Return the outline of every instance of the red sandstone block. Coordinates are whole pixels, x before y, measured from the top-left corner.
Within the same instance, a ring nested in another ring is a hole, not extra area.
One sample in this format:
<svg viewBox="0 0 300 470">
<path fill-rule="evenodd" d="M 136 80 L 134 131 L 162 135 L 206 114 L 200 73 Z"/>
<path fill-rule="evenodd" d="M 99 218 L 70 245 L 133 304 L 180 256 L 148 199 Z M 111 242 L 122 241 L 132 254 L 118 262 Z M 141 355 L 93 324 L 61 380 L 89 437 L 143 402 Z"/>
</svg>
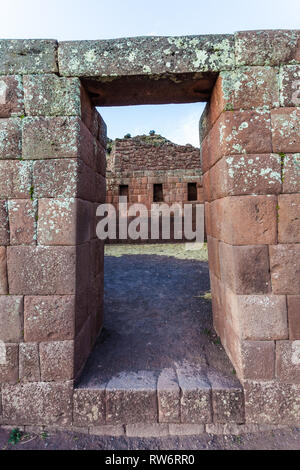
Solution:
<svg viewBox="0 0 300 470">
<path fill-rule="evenodd" d="M 76 197 L 79 191 L 78 184 L 78 175 L 80 163 L 74 159 L 67 159 L 59 160 L 53 159 L 55 160 L 42 160 L 33 162 L 33 181 L 34 193 L 37 198 L 69 198 Z"/>
<path fill-rule="evenodd" d="M 158 401 L 159 423 L 180 423 L 180 389 L 178 383 L 177 376 L 175 370 L 171 369 L 164 369 L 161 373 L 158 379 L 157 390 L 158 397 Z"/>
<path fill-rule="evenodd" d="M 66 426 L 71 424 L 72 416 L 72 406 L 73 382 L 51 383 L 40 382 L 34 383 L 30 383 L 26 383 L 14 385 L 4 385 L 2 389 L 3 417 L 4 421 L 8 424 L 12 424 L 25 422 L 29 425 L 33 424 L 42 425 L 57 425 Z"/>
<path fill-rule="evenodd" d="M 279 89 L 277 73 L 276 69 L 269 67 L 257 67 L 241 67 L 233 71 L 226 71 L 221 73 L 218 78 L 212 94 L 210 112 L 212 122 L 214 122 L 223 111 L 244 110 L 256 109 L 260 108 L 269 109 L 279 106 Z"/>
<path fill-rule="evenodd" d="M 281 243 L 296 243 L 300 242 L 300 194 L 284 194 L 279 196 L 278 201 L 279 210 L 278 211 L 279 218 L 278 223 L 278 241 Z"/>
<path fill-rule="evenodd" d="M 97 111 L 91 102 L 91 100 L 87 92 L 81 84 L 80 92 L 81 98 L 81 118 L 86 127 L 90 130 L 91 133 L 97 140 L 99 132 L 99 123 L 97 115 L 98 113 Z"/>
<path fill-rule="evenodd" d="M 277 295 L 238 295 L 237 300 L 233 313 L 237 323 L 240 323 L 240 332 L 242 339 L 253 341 L 265 341 L 287 339 L 288 335 L 287 312 L 285 296 Z"/>
<path fill-rule="evenodd" d="M 288 313 L 289 333 L 289 338 L 292 340 L 300 340 L 300 295 L 296 296 L 288 296 Z"/>
<path fill-rule="evenodd" d="M 213 236 L 212 232 L 211 217 L 211 204 L 207 202 L 205 202 L 205 230 L 207 235 Z"/>
<path fill-rule="evenodd" d="M 59 77 L 54 74 L 39 74 L 37 75 L 26 75 L 23 77 L 24 91 L 24 98 L 26 114 L 29 116 L 80 116 L 81 111 L 80 98 L 80 82 L 78 78 L 73 78 Z"/>
<path fill-rule="evenodd" d="M 219 278 L 220 278 L 220 268 L 219 247 L 219 241 L 213 237 L 207 236 L 208 253 L 209 261 L 209 268 L 212 273 L 213 271 L 213 274 Z"/>
<path fill-rule="evenodd" d="M 9 229 L 8 220 L 7 205 L 6 201 L 0 200 L 0 245 L 8 245 L 9 243 Z"/>
<path fill-rule="evenodd" d="M 300 62 L 299 34 L 298 30 L 263 30 L 259 31 L 245 31 L 236 33 L 235 37 L 236 55 L 236 66 L 245 65 L 261 65 L 263 66 L 268 65 L 272 66 L 281 64 L 285 64 L 295 60 Z"/>
<path fill-rule="evenodd" d="M 209 133 L 201 143 L 200 152 L 200 160 L 203 173 L 207 172 L 211 165 L 210 160 L 211 162 L 210 151 L 210 135 Z M 149 182 L 152 183 L 151 178 L 149 178 Z"/>
<path fill-rule="evenodd" d="M 288 294 L 295 295 L 300 294 L 300 244 L 282 244 L 282 245 L 269 246 L 270 258 L 270 263 L 272 286 L 273 292 L 276 294 Z"/>
<path fill-rule="evenodd" d="M 95 390 L 78 389 L 74 391 L 73 400 L 73 418 L 75 426 L 95 426 L 105 424 L 105 387 L 100 387 Z"/>
<path fill-rule="evenodd" d="M 74 158 L 78 157 L 78 150 L 80 130 L 80 120 L 75 117 L 25 117 L 23 121 L 22 148 L 22 157 L 25 159 L 36 160 L 41 159 L 64 158 Z"/>
<path fill-rule="evenodd" d="M 300 106 L 300 65 L 288 65 L 281 68 L 281 95 L 280 97 L 281 105 L 285 107 L 294 107 Z"/>
<path fill-rule="evenodd" d="M 10 293 L 14 294 L 31 295 L 55 295 L 74 294 L 76 286 L 76 247 L 46 247 L 14 246 L 7 249 L 8 277 L 10 289 Z"/>
<path fill-rule="evenodd" d="M 219 243 L 219 254 L 221 270 L 221 279 L 232 291 L 238 294 L 263 294 L 271 291 L 271 283 L 269 265 L 269 260 L 268 247 L 255 245 L 253 246 L 234 246 L 221 242 Z"/>
<path fill-rule="evenodd" d="M 181 391 L 181 423 L 191 423 L 206 424 L 212 422 L 212 414 L 211 410 L 212 406 L 211 399 L 211 387 L 203 371 L 195 369 L 179 368 L 177 371 L 178 380 Z"/>
<path fill-rule="evenodd" d="M 134 424 L 139 422 L 148 423 L 157 422 L 158 418 L 156 387 L 157 380 L 153 372 L 149 371 L 140 371 L 139 373 L 127 372 L 120 373 L 118 376 L 112 378 L 107 385 L 106 390 L 106 420 L 107 424 Z"/>
<path fill-rule="evenodd" d="M 2 76 L 0 80 L 0 118 L 7 118 L 13 116 L 20 116 L 24 114 L 23 90 L 21 77 L 16 75 L 9 75 L 7 76 Z"/>
<path fill-rule="evenodd" d="M 66 340 L 70 340 L 74 338 L 75 320 L 75 296 L 68 295 L 62 296 L 26 296 L 24 302 L 24 338 L 26 342 L 59 341 Z"/>
<path fill-rule="evenodd" d="M 285 155 L 284 159 L 283 178 L 283 193 L 300 193 L 300 154 L 288 154 L 290 155 Z"/>
<path fill-rule="evenodd" d="M 213 127 L 210 133 L 209 140 L 209 167 L 213 166 L 222 156 L 227 156 L 241 154 L 266 154 L 272 152 L 271 122 L 269 113 L 261 114 L 254 111 L 240 111 L 238 112 L 226 112 L 222 114 Z"/>
<path fill-rule="evenodd" d="M 6 254 L 6 248 L 4 247 L 0 247 L 0 295 L 7 294 L 8 294 L 7 274 Z"/>
<path fill-rule="evenodd" d="M 212 303 L 213 319 L 214 327 L 219 337 L 223 338 L 224 334 L 224 323 L 225 317 L 224 313 L 223 292 L 224 288 L 219 279 L 215 276 L 210 269 L 210 281 L 212 297 Z"/>
<path fill-rule="evenodd" d="M 230 244 L 235 245 L 259 245 L 276 243 L 277 239 L 277 215 L 276 210 L 277 200 L 277 196 L 232 196 L 212 202 L 210 206 L 211 228 L 211 236 Z"/>
<path fill-rule="evenodd" d="M 86 242 L 90 239 L 90 207 L 91 203 L 77 199 L 39 199 L 38 236 L 38 243 L 42 245 L 74 245 Z"/>
<path fill-rule="evenodd" d="M 39 348 L 37 343 L 20 343 L 19 348 L 19 379 L 23 382 L 39 382 L 40 380 L 39 352 Z"/>
<path fill-rule="evenodd" d="M 17 343 L 21 341 L 23 337 L 23 296 L 4 295 L 0 295 L 0 340 L 9 343 Z"/>
<path fill-rule="evenodd" d="M 243 378 L 253 380 L 263 380 L 265 381 L 274 379 L 275 365 L 275 341 L 244 341 L 242 344 L 242 346 Z"/>
<path fill-rule="evenodd" d="M 10 232 L 10 245 L 36 245 L 36 209 L 33 201 L 24 199 L 14 199 L 8 201 L 9 222 Z"/>
<path fill-rule="evenodd" d="M 0 362 L 0 384 L 5 383 L 12 384 L 17 383 L 19 376 L 19 367 L 18 348 L 18 344 L 5 344 L 5 363 Z M 0 409 L 1 411 L 1 406 Z"/>
<path fill-rule="evenodd" d="M 276 376 L 280 381 L 285 382 L 296 384 L 300 384 L 300 341 L 276 341 Z"/>
<path fill-rule="evenodd" d="M 41 375 L 41 380 L 46 382 L 50 381 L 71 380 L 74 376 L 74 341 L 49 341 L 51 342 L 40 343 L 39 348 L 40 359 Z"/>
<path fill-rule="evenodd" d="M 6 160 L 0 161 L 0 198 L 27 198 L 27 199 L 31 197 L 30 189 L 32 184 L 31 181 L 31 162 Z"/>
<path fill-rule="evenodd" d="M 269 154 L 265 155 L 233 155 L 229 157 L 224 157 L 216 163 L 209 172 L 210 178 L 211 198 L 212 200 L 230 195 L 249 195 L 276 194 L 280 193 L 282 184 L 281 179 L 281 159 L 279 155 L 275 154 Z"/>
<path fill-rule="evenodd" d="M 98 173 L 105 177 L 106 173 L 106 149 L 101 146 L 98 142 L 99 141 L 94 140 L 95 163 L 95 168 Z"/>
<path fill-rule="evenodd" d="M 21 130 L 22 120 L 18 118 L 12 118 L 8 119 L 0 119 L 0 160 L 17 159 L 21 157 Z"/>
<path fill-rule="evenodd" d="M 97 115 L 98 125 L 98 140 L 102 146 L 106 149 L 107 143 L 107 128 L 106 124 L 100 114 L 97 111 L 96 117 Z"/>
<path fill-rule="evenodd" d="M 87 305 L 84 309 L 80 309 L 80 312 L 76 311 L 75 328 L 76 332 L 76 336 L 74 344 L 74 375 L 75 379 L 79 376 L 91 351 L 92 343 L 92 335 L 91 330 L 92 326 L 91 317 L 87 317 Z M 81 327 L 82 323 L 84 325 Z"/>
<path fill-rule="evenodd" d="M 300 129 L 300 109 L 296 108 L 280 108 L 271 112 L 272 130 L 272 135 L 273 151 L 279 153 L 289 153 L 300 152 L 300 143 L 299 139 Z"/>
<path fill-rule="evenodd" d="M 244 381 L 245 399 L 246 421 L 249 423 L 298 425 L 299 421 L 300 390 L 300 386 L 279 382 L 274 380 L 266 382 L 264 381 Z"/>
</svg>

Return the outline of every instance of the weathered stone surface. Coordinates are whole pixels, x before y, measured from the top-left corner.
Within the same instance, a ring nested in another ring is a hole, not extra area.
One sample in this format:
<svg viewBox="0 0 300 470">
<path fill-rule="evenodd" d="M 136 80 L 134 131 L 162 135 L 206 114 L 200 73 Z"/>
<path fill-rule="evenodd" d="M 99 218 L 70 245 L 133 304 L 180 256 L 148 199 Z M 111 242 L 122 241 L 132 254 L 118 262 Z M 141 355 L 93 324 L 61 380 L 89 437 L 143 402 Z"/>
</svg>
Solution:
<svg viewBox="0 0 300 470">
<path fill-rule="evenodd" d="M 143 423 L 139 424 L 126 424 L 126 435 L 129 437 L 139 437 L 143 438 L 160 437 L 164 437 L 169 435 L 169 428 L 167 424 L 156 423 L 148 424 Z"/>
<path fill-rule="evenodd" d="M 285 155 L 284 159 L 283 176 L 283 193 L 300 193 L 300 153 L 297 154 L 293 154 Z"/>
<path fill-rule="evenodd" d="M 300 126 L 300 109 L 295 107 L 296 108 L 280 108 L 271 112 L 272 130 L 272 135 L 273 151 L 279 153 L 289 153 L 300 152 L 300 144 L 299 140 Z"/>
<path fill-rule="evenodd" d="M 6 248 L 4 247 L 0 247 L 0 295 L 6 294 L 8 293 L 7 274 L 6 255 Z"/>
<path fill-rule="evenodd" d="M 286 306 L 286 300 L 285 296 L 269 294 L 271 295 L 240 295 L 237 299 L 236 310 L 234 313 L 235 318 L 239 319 L 242 339 L 246 340 L 255 341 L 266 341 L 284 339 L 288 339 L 287 311 Z"/>
<path fill-rule="evenodd" d="M 101 387 L 92 390 L 82 389 L 78 389 L 74 391 L 73 402 L 74 402 L 73 415 L 74 424 L 78 426 L 97 426 L 105 424 L 105 412 L 106 408 L 105 403 L 105 385 L 102 389 Z"/>
<path fill-rule="evenodd" d="M 232 245 L 260 245 L 277 243 L 277 214 L 276 210 L 277 202 L 277 197 L 272 195 L 268 196 L 233 196 L 214 201 L 210 204 L 211 234 L 213 237 Z"/>
<path fill-rule="evenodd" d="M 227 196 L 275 194 L 280 194 L 282 185 L 281 174 L 281 157 L 277 154 L 269 154 L 265 155 L 233 155 L 229 157 L 224 157 L 219 160 L 213 168 L 208 172 L 210 192 L 208 195 L 209 200 L 213 200 Z"/>
<path fill-rule="evenodd" d="M 180 423 L 180 389 L 178 383 L 177 376 L 175 370 L 171 369 L 164 369 L 160 374 L 158 378 L 157 389 L 158 401 L 159 423 Z"/>
<path fill-rule="evenodd" d="M 291 340 L 300 340 L 300 295 L 296 296 L 288 296 L 288 312 L 289 332 L 289 336 Z"/>
<path fill-rule="evenodd" d="M 228 111 L 221 114 L 206 139 L 208 139 L 208 153 L 207 164 L 203 168 L 204 172 L 211 167 L 223 156 L 227 156 L 245 154 L 270 154 L 272 151 L 272 142 L 270 112 L 261 114 L 256 111 L 242 111 L 230 112 Z"/>
<path fill-rule="evenodd" d="M 5 344 L 5 358 L 1 353 L 0 370 L 0 384 L 3 383 L 13 384 L 18 382 L 19 376 L 19 365 L 18 348 L 18 344 Z M 0 409 L 1 411 L 1 406 Z"/>
<path fill-rule="evenodd" d="M 170 422 L 169 427 L 169 433 L 170 435 L 179 436 L 184 436 L 199 435 L 205 433 L 205 426 L 200 424 L 171 424 Z"/>
<path fill-rule="evenodd" d="M 27 74 L 36 74 L 57 72 L 56 56 L 57 44 L 55 40 L 44 39 L 16 40 L 5 39 L 0 41 L 0 74 L 5 75 L 18 74 L 22 75 Z"/>
<path fill-rule="evenodd" d="M 22 161 L 18 161 L 0 160 L 0 198 L 23 198 L 28 199 L 31 195 L 30 191 L 31 187 L 31 162 Z"/>
<path fill-rule="evenodd" d="M 44 247 L 16 246 L 7 248 L 8 277 L 11 294 L 40 295 L 58 295 L 71 294 L 75 293 L 76 281 L 76 247 Z"/>
<path fill-rule="evenodd" d="M 53 74 L 47 74 L 43 75 L 28 75 L 23 78 L 24 90 L 24 98 L 26 114 L 29 116 L 80 116 L 81 112 L 80 93 L 80 82 L 78 78 L 63 78 Z"/>
<path fill-rule="evenodd" d="M 90 240 L 91 210 L 91 203 L 79 199 L 69 198 L 62 198 L 60 199 L 39 199 L 39 206 L 38 229 L 38 243 L 42 245 L 74 245 L 86 242 Z"/>
<path fill-rule="evenodd" d="M 75 159 L 54 159 L 52 160 L 42 160 L 33 162 L 33 184 L 35 196 L 39 198 L 71 198 L 77 196 L 78 178 L 78 161 Z"/>
<path fill-rule="evenodd" d="M 74 341 L 52 341 L 40 343 L 39 348 L 40 357 L 41 379 L 43 381 L 52 381 L 71 380 L 74 376 Z"/>
<path fill-rule="evenodd" d="M 245 65 L 269 65 L 271 66 L 288 63 L 294 61 L 300 61 L 299 44 L 299 30 L 260 30 L 256 31 L 245 31 L 235 33 L 236 66 Z"/>
<path fill-rule="evenodd" d="M 294 107 L 300 106 L 300 65 L 290 65 L 282 67 L 280 73 L 281 73 L 280 78 L 281 83 L 280 98 L 280 102 L 281 106 L 286 107 Z"/>
<path fill-rule="evenodd" d="M 23 336 L 23 296 L 3 295 L 0 298 L 0 339 L 6 343 L 17 343 L 21 341 Z"/>
<path fill-rule="evenodd" d="M 78 155 L 78 144 L 80 124 L 78 118 L 74 117 L 24 117 L 23 122 L 22 147 L 22 157 L 30 160 L 60 158 L 76 158 Z"/>
<path fill-rule="evenodd" d="M 290 294 L 295 295 L 300 294 L 300 244 L 283 244 L 279 245 L 270 246 L 269 250 L 270 254 L 270 263 L 272 286 L 273 292 L 276 294 Z"/>
<path fill-rule="evenodd" d="M 36 209 L 33 200 L 19 199 L 8 200 L 9 225 L 10 231 L 10 245 L 36 245 Z"/>
<path fill-rule="evenodd" d="M 26 296 L 24 303 L 24 337 L 26 342 L 56 341 L 73 339 L 75 326 L 75 296 L 68 295 L 62 296 Z"/>
<path fill-rule="evenodd" d="M 157 380 L 154 374 L 148 371 L 141 371 L 137 373 L 122 373 L 117 376 L 112 378 L 107 385 L 106 390 L 107 405 L 106 416 L 106 422 L 109 424 L 121 424 L 150 423 L 157 422 L 158 417 L 156 391 L 156 386 Z"/>
<path fill-rule="evenodd" d="M 276 376 L 279 380 L 283 382 L 287 382 L 293 384 L 300 384 L 300 340 L 297 341 L 280 341 L 276 342 Z"/>
<path fill-rule="evenodd" d="M 275 381 L 264 382 L 248 381 L 244 381 L 245 399 L 246 422 L 249 423 L 271 424 L 270 423 L 283 425 L 284 424 L 293 425 L 298 425 L 300 416 L 300 386 L 296 384 L 288 384 Z"/>
<path fill-rule="evenodd" d="M 181 389 L 181 423 L 192 423 L 203 424 L 212 422 L 212 412 L 211 391 L 211 387 L 203 371 L 200 371 L 196 369 L 188 368 L 177 369 L 178 382 Z"/>
<path fill-rule="evenodd" d="M 217 71 L 232 68 L 234 64 L 234 54 L 233 35 L 204 35 L 202 36 L 163 37 L 141 37 L 94 41 L 68 41 L 59 43 L 59 66 L 61 75 L 87 77 L 98 76 L 147 75 L 151 76 L 168 72 L 175 73 Z"/>
<path fill-rule="evenodd" d="M 300 194 L 285 194 L 279 195 L 278 202 L 279 209 L 278 210 L 278 214 L 279 218 L 278 223 L 278 239 L 279 243 L 300 243 Z"/>
<path fill-rule="evenodd" d="M 213 423 L 228 423 L 232 422 L 237 423 L 244 423 L 245 419 L 244 414 L 244 398 L 243 389 L 238 379 L 224 376 L 223 374 L 216 370 L 209 368 L 208 371 L 208 379 L 211 385 L 212 393 Z"/>
<path fill-rule="evenodd" d="M 39 382 L 41 378 L 40 376 L 39 355 L 39 349 L 37 343 L 20 343 L 19 348 L 19 379 L 23 382 Z"/>
<path fill-rule="evenodd" d="M 29 383 L 14 385 L 4 385 L 2 389 L 3 417 L 6 423 L 20 423 L 45 425 L 49 424 L 66 426 L 71 424 L 72 414 L 72 400 L 73 386 L 72 382 L 54 383 L 36 382 L 38 383 Z"/>
<path fill-rule="evenodd" d="M 4 246 L 9 244 L 9 229 L 8 220 L 7 205 L 6 201 L 0 200 L 0 245 L 4 245 Z"/>
<path fill-rule="evenodd" d="M 20 116 L 24 114 L 23 88 L 21 78 L 20 76 L 15 76 L 12 75 L 8 76 L 1 76 L 0 81 L 0 118 L 7 118 L 13 116 Z"/>
<path fill-rule="evenodd" d="M 275 341 L 244 341 L 242 344 L 242 353 L 243 371 L 243 375 L 245 379 L 256 380 L 262 380 L 266 381 L 274 379 L 275 365 Z"/>
<path fill-rule="evenodd" d="M 274 108 L 279 106 L 279 95 L 278 74 L 277 70 L 271 67 L 257 67 L 240 67 L 233 71 L 225 71 L 220 73 L 215 86 L 212 95 L 210 111 L 211 115 L 210 119 L 213 124 L 223 111 L 244 110 L 261 108 L 265 110 Z"/>
<path fill-rule="evenodd" d="M 268 247 L 256 245 L 252 246 L 232 246 L 220 241 L 219 247 L 221 271 L 221 278 L 235 294 L 261 294 L 271 292 L 271 283 L 269 267 L 269 260 Z"/>
<path fill-rule="evenodd" d="M 91 316 L 88 317 L 87 301 L 80 299 L 78 295 L 76 297 L 76 306 L 75 331 L 76 332 L 74 356 L 74 370 L 75 378 L 79 377 L 82 371 L 86 361 L 91 351 L 92 343 L 91 339 L 92 335 L 91 332 L 92 322 Z M 84 293 L 81 297 L 83 297 Z M 86 298 L 86 292 L 85 295 Z"/>
<path fill-rule="evenodd" d="M 117 426 L 111 425 L 103 425 L 101 426 L 91 426 L 89 429 L 89 433 L 90 435 L 103 436 L 110 436 L 115 437 L 124 436 L 125 434 L 125 427 L 121 425 L 115 425 Z"/>
<path fill-rule="evenodd" d="M 21 157 L 21 128 L 22 120 L 18 118 L 11 118 L 7 119 L 0 119 L 0 159 L 17 159 Z"/>
<path fill-rule="evenodd" d="M 214 273 L 214 275 L 220 278 L 221 274 L 220 273 L 220 268 L 219 247 L 219 241 L 215 238 L 208 236 L 207 237 L 209 264 L 210 271 Z"/>
</svg>

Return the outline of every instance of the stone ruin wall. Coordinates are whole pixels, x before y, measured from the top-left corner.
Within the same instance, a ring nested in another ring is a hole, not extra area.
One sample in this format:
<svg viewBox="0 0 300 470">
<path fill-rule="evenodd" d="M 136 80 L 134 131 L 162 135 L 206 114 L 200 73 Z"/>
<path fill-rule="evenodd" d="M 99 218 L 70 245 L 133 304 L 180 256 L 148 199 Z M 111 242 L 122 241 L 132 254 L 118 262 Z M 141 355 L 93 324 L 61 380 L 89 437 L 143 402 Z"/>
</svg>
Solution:
<svg viewBox="0 0 300 470">
<path fill-rule="evenodd" d="M 300 227 L 299 223 L 300 187 L 299 165 L 300 139 L 299 83 L 300 79 L 300 31 L 260 31 L 237 33 L 232 35 L 173 38 L 135 38 L 128 40 L 59 43 L 49 40 L 0 40 L 0 339 L 7 352 L 6 361 L 0 365 L 1 402 L 0 409 L 0 424 L 17 425 L 93 426 L 107 423 L 106 403 L 117 395 L 109 389 L 102 393 L 76 390 L 74 379 L 79 375 L 102 325 L 103 245 L 95 236 L 95 205 L 105 201 L 105 125 L 95 112 L 94 104 L 124 104 L 124 83 L 134 83 L 126 95 L 126 104 L 172 102 L 175 95 L 178 102 L 210 100 L 201 125 L 202 142 L 201 146 L 206 222 L 214 320 L 214 325 L 243 385 L 246 423 L 299 425 L 300 389 L 300 274 Z M 219 404 L 230 403 L 230 396 L 216 387 L 209 390 L 213 410 Z M 181 408 L 189 403 L 183 393 L 176 403 Z M 214 414 L 205 421 L 199 418 L 200 424 L 218 423 Z M 117 417 L 109 415 L 110 425 Z"/>
<path fill-rule="evenodd" d="M 202 172 L 200 166 L 200 149 L 189 145 L 177 145 L 160 136 L 155 136 L 138 136 L 130 138 L 117 139 L 113 142 L 111 154 L 107 158 L 107 202 L 113 204 L 118 210 L 119 192 L 120 185 L 128 185 L 128 207 L 135 203 L 142 203 L 150 210 L 154 200 L 153 189 L 155 184 L 162 184 L 163 190 L 163 203 L 170 206 L 174 203 L 193 204 L 204 204 L 202 182 Z M 197 198 L 192 202 L 188 201 L 188 183 L 197 183 Z M 161 229 L 158 240 L 147 240 L 143 242 L 169 241 L 162 240 Z M 173 224 L 171 220 L 171 242 L 174 242 Z M 134 242 L 130 240 L 117 240 L 114 242 L 127 243 Z M 195 226 L 195 213 L 194 215 L 193 226 Z M 151 223 L 149 218 L 149 233 Z M 144 240 L 137 240 L 138 243 Z M 113 239 L 108 241 L 112 243 Z"/>
</svg>

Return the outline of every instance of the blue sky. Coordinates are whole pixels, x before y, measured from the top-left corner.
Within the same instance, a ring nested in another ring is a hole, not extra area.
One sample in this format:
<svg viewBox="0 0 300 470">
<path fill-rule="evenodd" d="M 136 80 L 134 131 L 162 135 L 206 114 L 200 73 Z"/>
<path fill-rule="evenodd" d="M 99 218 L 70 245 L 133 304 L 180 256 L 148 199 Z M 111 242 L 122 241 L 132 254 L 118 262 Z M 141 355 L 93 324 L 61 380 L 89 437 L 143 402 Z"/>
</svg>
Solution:
<svg viewBox="0 0 300 470">
<path fill-rule="evenodd" d="M 60 40 L 91 39 L 100 39 L 133 36 L 158 35 L 178 35 L 232 33 L 239 30 L 264 29 L 300 29 L 300 0 L 223 0 L 216 0 L 209 2 L 205 0 L 55 0 L 9 0 L 1 2 L 1 25 L 0 38 L 52 38 Z M 177 143 L 198 145 L 198 122 L 204 106 L 200 103 L 190 104 L 155 106 L 142 106 L 99 109 L 108 126 L 109 137 L 120 137 L 129 132 L 133 135 L 141 133 L 148 133 L 151 128 Z"/>
</svg>

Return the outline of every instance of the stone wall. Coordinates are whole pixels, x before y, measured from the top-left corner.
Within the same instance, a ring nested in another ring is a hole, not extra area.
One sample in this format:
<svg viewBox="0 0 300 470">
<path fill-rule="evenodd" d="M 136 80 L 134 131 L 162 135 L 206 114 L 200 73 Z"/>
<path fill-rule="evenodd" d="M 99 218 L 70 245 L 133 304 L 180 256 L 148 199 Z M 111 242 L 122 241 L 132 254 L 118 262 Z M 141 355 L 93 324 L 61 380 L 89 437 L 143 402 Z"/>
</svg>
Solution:
<svg viewBox="0 0 300 470">
<path fill-rule="evenodd" d="M 208 237 L 209 260 L 213 302 L 214 324 L 245 388 L 246 418 L 249 422 L 277 422 L 287 423 L 299 421 L 300 357 L 300 164 L 300 124 L 299 100 L 295 92 L 299 87 L 300 67 L 287 61 L 283 48 L 265 51 L 266 39 L 276 37 L 275 33 L 254 34 L 249 32 L 237 34 L 237 70 L 221 73 L 216 83 L 210 102 L 202 119 L 202 151 L 203 181 L 206 204 L 206 225 Z"/>
<path fill-rule="evenodd" d="M 203 182 L 215 327 L 245 389 L 245 423 L 300 425 L 300 344 L 299 315 L 300 291 L 299 160 L 300 150 L 299 129 L 300 31 L 249 31 L 230 35 L 171 38 L 135 38 L 106 41 L 85 41 L 60 43 L 50 40 L 0 40 L 0 335 L 1 355 L 0 376 L 1 392 L 0 423 L 8 425 L 56 425 L 65 427 L 72 424 L 73 410 L 74 383 L 83 367 L 102 324 L 103 245 L 95 236 L 95 205 L 105 201 L 105 125 L 92 106 L 152 103 L 166 103 L 211 100 L 201 124 Z M 107 407 L 106 393 L 112 390 L 91 390 L 83 401 L 77 400 L 74 407 L 85 418 L 102 416 Z M 205 388 L 205 395 L 226 402 L 218 389 Z M 187 384 L 196 405 L 204 391 Z M 110 413 L 104 424 L 119 423 L 117 414 Z M 114 391 L 115 396 L 130 398 L 131 390 Z M 139 390 L 134 396 L 144 404 L 143 391 Z M 180 406 L 185 406 L 184 397 L 180 394 Z"/>
<path fill-rule="evenodd" d="M 107 159 L 107 202 L 113 204 L 117 210 L 118 206 L 121 185 L 128 185 L 128 209 L 132 204 L 139 203 L 145 204 L 149 212 L 154 201 L 154 184 L 161 184 L 163 192 L 163 203 L 169 206 L 175 203 L 190 204 L 194 207 L 198 204 L 204 204 L 202 181 L 202 172 L 200 166 L 200 149 L 189 145 L 177 145 L 159 135 L 149 136 L 144 135 L 115 140 L 112 145 L 112 149 Z M 197 187 L 197 198 L 192 202 L 188 200 L 188 183 L 195 183 Z M 171 240 L 162 240 L 161 230 L 157 240 L 137 240 L 137 242 L 143 241 L 152 243 L 157 241 L 174 242 L 174 233 L 172 224 Z M 116 242 L 125 243 L 132 243 L 132 240 L 117 240 Z M 195 227 L 195 212 L 194 214 L 193 226 Z M 149 239 L 150 237 L 150 219 L 149 221 Z M 185 240 L 183 238 L 177 241 Z M 108 241 L 112 243 L 113 239 Z"/>
<path fill-rule="evenodd" d="M 6 357 L 1 357 L 0 376 L 2 403 L 0 410 L 0 423 L 48 423 L 65 425 L 71 423 L 73 382 L 79 375 L 102 327 L 103 313 L 103 243 L 95 237 L 95 213 L 97 204 L 105 201 L 105 169 L 106 127 L 77 78 L 61 78 L 56 75 L 55 61 L 36 67 L 24 59 L 13 71 L 14 75 L 5 75 L 12 70 L 3 70 L 0 79 L 0 339 L 5 345 Z M 46 43 L 44 54 L 55 53 L 55 42 Z"/>
</svg>

